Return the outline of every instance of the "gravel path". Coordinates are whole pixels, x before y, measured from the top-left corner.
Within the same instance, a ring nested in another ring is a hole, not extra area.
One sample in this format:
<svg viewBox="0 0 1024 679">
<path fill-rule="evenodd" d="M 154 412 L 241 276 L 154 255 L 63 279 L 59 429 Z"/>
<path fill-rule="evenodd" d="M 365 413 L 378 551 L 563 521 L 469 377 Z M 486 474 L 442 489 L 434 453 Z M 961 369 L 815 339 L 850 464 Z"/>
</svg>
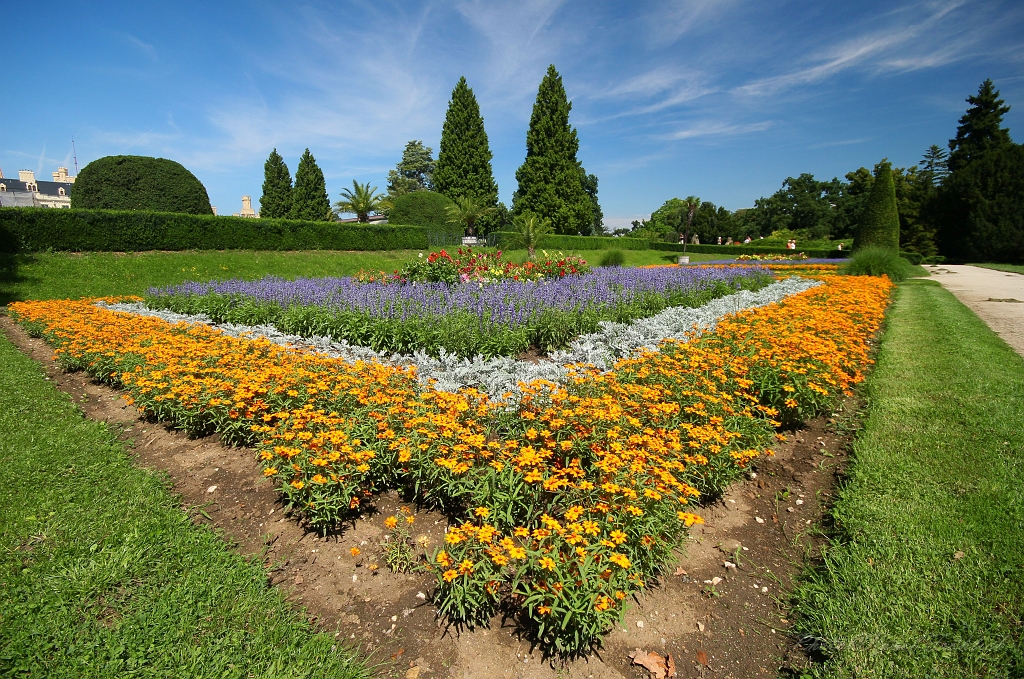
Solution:
<svg viewBox="0 0 1024 679">
<path fill-rule="evenodd" d="M 993 270 L 967 265 L 933 265 L 928 267 L 932 277 L 970 308 L 1012 347 L 1019 355 L 1024 356 L 1024 275 L 1020 274 Z"/>
</svg>

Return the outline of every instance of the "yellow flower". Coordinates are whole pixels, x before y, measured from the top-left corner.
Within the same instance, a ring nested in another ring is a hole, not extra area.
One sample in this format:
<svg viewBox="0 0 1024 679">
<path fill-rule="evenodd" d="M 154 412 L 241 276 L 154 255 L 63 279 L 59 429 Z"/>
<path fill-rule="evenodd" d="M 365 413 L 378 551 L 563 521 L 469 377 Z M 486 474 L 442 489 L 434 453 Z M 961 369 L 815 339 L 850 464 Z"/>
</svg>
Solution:
<svg viewBox="0 0 1024 679">
<path fill-rule="evenodd" d="M 623 569 L 627 569 L 630 565 L 630 561 L 624 554 L 614 553 L 609 557 L 609 561 L 619 566 Z"/>
<path fill-rule="evenodd" d="M 359 547 L 351 547 L 350 552 L 351 556 L 355 557 L 360 555 L 361 551 Z"/>
<path fill-rule="evenodd" d="M 389 516 L 384 521 L 384 525 L 389 529 L 394 529 L 397 525 L 397 518 L 394 516 Z"/>
<path fill-rule="evenodd" d="M 274 475 L 278 473 L 278 469 L 271 467 L 266 469 L 263 472 L 264 476 L 268 477 Z"/>
<path fill-rule="evenodd" d="M 477 507 L 474 511 L 475 515 L 482 518 L 486 518 L 489 515 L 490 511 L 488 508 L 480 506 L 482 507 Z"/>
<path fill-rule="evenodd" d="M 447 582 L 451 582 L 458 577 L 459 573 L 454 570 L 450 569 L 443 572 L 443 579 Z"/>
<path fill-rule="evenodd" d="M 553 559 L 549 557 L 543 557 L 538 561 L 538 565 L 542 568 L 553 571 L 555 567 L 555 563 Z"/>
</svg>

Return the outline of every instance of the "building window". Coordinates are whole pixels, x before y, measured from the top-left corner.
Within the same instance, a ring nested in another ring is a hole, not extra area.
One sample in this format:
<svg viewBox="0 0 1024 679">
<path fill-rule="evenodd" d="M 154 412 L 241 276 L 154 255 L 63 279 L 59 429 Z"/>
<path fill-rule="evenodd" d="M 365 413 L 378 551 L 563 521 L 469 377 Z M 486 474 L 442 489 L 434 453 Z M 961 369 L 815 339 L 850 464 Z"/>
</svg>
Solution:
<svg viewBox="0 0 1024 679">
<path fill-rule="evenodd" d="M 7 190 L 6 184 L 0 183 L 0 192 L 6 192 Z"/>
<path fill-rule="evenodd" d="M 59 187 L 58 192 L 60 196 L 66 196 L 64 188 L 60 188 Z"/>
</svg>

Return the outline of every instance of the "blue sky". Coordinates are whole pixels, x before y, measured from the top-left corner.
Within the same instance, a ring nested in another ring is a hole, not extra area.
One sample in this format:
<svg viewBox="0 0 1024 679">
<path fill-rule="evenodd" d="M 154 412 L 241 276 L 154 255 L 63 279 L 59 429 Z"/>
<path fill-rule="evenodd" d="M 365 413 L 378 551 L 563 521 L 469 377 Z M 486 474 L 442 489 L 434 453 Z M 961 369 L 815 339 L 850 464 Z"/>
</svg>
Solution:
<svg viewBox="0 0 1024 679">
<path fill-rule="evenodd" d="M 1024 141 L 1024 4 L 1017 2 L 762 2 L 723 0 L 624 2 L 531 0 L 462 2 L 407 2 L 287 3 L 4 3 L 2 52 L 6 70 L 0 102 L 0 166 L 7 177 L 31 168 L 47 179 L 58 164 L 71 166 L 71 137 L 75 138 L 79 166 L 110 154 L 157 155 L 180 161 L 202 180 L 222 215 L 238 211 L 243 193 L 259 198 L 265 157 L 276 146 L 294 173 L 301 151 L 308 146 L 324 171 L 332 201 L 354 178 L 381 186 L 411 138 L 437 148 L 448 99 L 458 77 L 465 74 L 479 101 L 491 143 L 501 199 L 509 203 L 525 150 L 526 130 L 536 90 L 549 62 L 557 66 L 573 104 L 571 120 L 579 131 L 583 166 L 600 178 L 599 197 L 610 227 L 648 214 L 668 198 L 693 194 L 735 210 L 775 191 L 786 177 L 806 171 L 827 179 L 887 157 L 900 167 L 916 163 L 929 144 L 945 145 L 980 82 L 991 77 L 1013 109 L 1005 119 L 1016 141 Z"/>
</svg>

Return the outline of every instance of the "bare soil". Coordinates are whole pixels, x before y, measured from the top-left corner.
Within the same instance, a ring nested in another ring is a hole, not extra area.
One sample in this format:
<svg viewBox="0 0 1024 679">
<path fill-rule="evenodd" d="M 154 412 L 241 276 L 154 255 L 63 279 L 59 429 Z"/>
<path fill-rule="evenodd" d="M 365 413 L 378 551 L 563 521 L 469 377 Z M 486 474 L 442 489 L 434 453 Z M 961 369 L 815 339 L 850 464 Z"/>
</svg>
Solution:
<svg viewBox="0 0 1024 679">
<path fill-rule="evenodd" d="M 786 631 L 790 625 L 786 604 L 792 581 L 820 548 L 823 517 L 831 499 L 850 439 L 824 419 L 814 420 L 776 447 L 777 455 L 759 462 L 755 473 L 700 509 L 707 525 L 695 527 L 679 560 L 631 606 L 622 624 L 605 637 L 604 646 L 588 658 L 566 663 L 549 660 L 517 631 L 514 621 L 495 617 L 488 628 L 454 629 L 438 619 L 430 599 L 432 578 L 423 574 L 392 573 L 382 560 L 383 520 L 402 504 L 394 493 L 378 498 L 374 511 L 324 538 L 309 529 L 282 504 L 269 482 L 264 481 L 252 450 L 223 445 L 216 436 L 194 440 L 168 426 L 143 420 L 117 390 L 98 383 L 81 373 L 64 373 L 54 363 L 51 348 L 3 316 L 0 327 L 18 347 L 43 365 L 48 378 L 73 398 L 85 415 L 117 428 L 139 466 L 167 474 L 183 508 L 195 522 L 217 531 L 244 556 L 262 561 L 268 569 L 268 584 L 282 589 L 317 625 L 367 652 L 381 677 L 548 679 L 648 677 L 650 672 L 631 663 L 629 655 L 637 649 L 673 656 L 679 677 L 767 677 L 805 666 L 807 657 Z M 431 511 L 417 511 L 411 535 L 435 546 L 442 541 L 448 519 Z"/>
</svg>

